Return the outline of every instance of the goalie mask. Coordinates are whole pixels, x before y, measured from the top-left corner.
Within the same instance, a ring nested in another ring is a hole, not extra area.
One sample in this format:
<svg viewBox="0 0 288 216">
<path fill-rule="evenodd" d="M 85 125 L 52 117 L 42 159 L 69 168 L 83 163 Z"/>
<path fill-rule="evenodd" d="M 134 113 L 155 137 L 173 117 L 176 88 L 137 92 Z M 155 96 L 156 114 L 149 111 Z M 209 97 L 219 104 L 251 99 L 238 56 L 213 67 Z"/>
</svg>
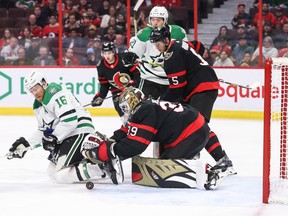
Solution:
<svg viewBox="0 0 288 216">
<path fill-rule="evenodd" d="M 123 113 L 130 117 L 134 112 L 137 105 L 143 100 L 144 96 L 143 92 L 139 89 L 135 88 L 131 86 L 131 87 L 126 88 L 121 94 L 119 98 L 119 106 L 121 109 Z"/>
<path fill-rule="evenodd" d="M 27 92 L 29 92 L 29 90 L 33 87 L 38 84 L 44 88 L 43 85 L 43 81 L 47 81 L 46 80 L 43 74 L 38 71 L 33 71 L 25 77 L 24 81 L 24 85 Z"/>
<path fill-rule="evenodd" d="M 154 17 L 158 17 L 163 18 L 164 22 L 164 24 L 168 24 L 168 12 L 166 8 L 162 6 L 156 6 L 152 8 L 149 15 L 149 23 L 151 26 L 151 18 Z"/>
</svg>

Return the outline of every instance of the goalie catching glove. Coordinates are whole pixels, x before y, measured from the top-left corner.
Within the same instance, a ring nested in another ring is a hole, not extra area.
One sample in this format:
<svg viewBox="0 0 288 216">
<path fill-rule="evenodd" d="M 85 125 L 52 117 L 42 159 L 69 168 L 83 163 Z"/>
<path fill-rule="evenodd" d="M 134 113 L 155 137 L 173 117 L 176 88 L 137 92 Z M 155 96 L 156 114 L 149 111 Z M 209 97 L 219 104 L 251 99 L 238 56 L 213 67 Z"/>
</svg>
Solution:
<svg viewBox="0 0 288 216">
<path fill-rule="evenodd" d="M 101 93 L 97 93 L 93 98 L 91 102 L 91 106 L 95 107 L 100 106 L 101 106 L 104 100 L 104 99 L 99 96 L 100 94 Z"/>
<path fill-rule="evenodd" d="M 85 139 L 82 144 L 81 148 L 81 152 L 84 157 L 92 161 L 92 162 L 99 161 L 99 160 L 105 162 L 111 159 L 115 159 L 115 154 L 113 149 L 114 143 L 114 142 L 108 140 L 104 141 L 102 136 L 101 135 L 100 137 L 98 133 L 94 134 L 89 134 Z"/>
<path fill-rule="evenodd" d="M 122 61 L 125 67 L 134 65 L 135 64 L 136 64 L 138 57 L 135 53 L 131 52 L 127 51 L 129 52 L 124 52 L 124 57 L 123 55 Z"/>
<path fill-rule="evenodd" d="M 25 155 L 27 151 L 30 146 L 28 142 L 24 137 L 21 137 L 15 141 L 12 145 L 13 146 L 9 149 L 9 153 L 7 155 L 7 159 L 19 158 L 22 159 Z"/>
</svg>

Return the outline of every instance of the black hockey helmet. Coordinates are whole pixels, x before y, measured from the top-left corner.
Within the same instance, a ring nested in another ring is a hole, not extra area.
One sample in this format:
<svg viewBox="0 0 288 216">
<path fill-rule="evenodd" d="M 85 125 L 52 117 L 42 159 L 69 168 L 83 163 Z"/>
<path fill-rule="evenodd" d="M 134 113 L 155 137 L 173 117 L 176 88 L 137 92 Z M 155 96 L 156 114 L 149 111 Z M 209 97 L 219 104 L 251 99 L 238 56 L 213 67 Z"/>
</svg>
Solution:
<svg viewBox="0 0 288 216">
<path fill-rule="evenodd" d="M 101 49 L 102 52 L 109 51 L 114 51 L 112 52 L 116 53 L 116 48 L 113 42 L 104 42 Z"/>
<path fill-rule="evenodd" d="M 170 30 L 169 31 L 169 26 L 165 25 L 167 26 L 160 27 L 153 29 L 151 33 L 150 34 L 150 41 L 151 43 L 155 43 L 159 41 L 161 41 L 165 43 L 166 43 L 166 40 L 164 40 L 168 37 L 170 41 L 171 37 Z"/>
</svg>

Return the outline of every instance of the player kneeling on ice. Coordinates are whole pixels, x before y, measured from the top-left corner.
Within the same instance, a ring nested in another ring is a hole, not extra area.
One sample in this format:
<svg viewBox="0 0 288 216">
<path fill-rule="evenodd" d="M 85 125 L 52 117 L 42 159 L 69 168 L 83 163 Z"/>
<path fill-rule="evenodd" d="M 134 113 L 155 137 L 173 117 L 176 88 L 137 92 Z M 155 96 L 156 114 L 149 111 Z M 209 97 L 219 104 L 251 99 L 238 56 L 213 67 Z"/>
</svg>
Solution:
<svg viewBox="0 0 288 216">
<path fill-rule="evenodd" d="M 82 153 L 91 160 L 97 160 L 106 161 L 117 156 L 122 160 L 133 157 L 132 162 L 132 181 L 137 184 L 162 187 L 197 187 L 209 189 L 214 189 L 220 184 L 224 177 L 219 170 L 215 171 L 209 170 L 205 174 L 205 165 L 198 166 L 198 160 L 192 160 L 206 145 L 209 138 L 210 130 L 203 116 L 195 109 L 188 105 L 182 105 L 179 103 L 174 103 L 149 99 L 144 101 L 142 90 L 132 87 L 127 87 L 121 94 L 119 100 L 119 105 L 123 112 L 129 116 L 129 121 L 126 128 L 122 128 L 114 132 L 113 140 L 102 139 L 98 135 L 97 143 L 94 147 L 88 146 L 83 146 Z M 156 141 L 160 143 L 160 159 L 148 158 L 139 157 L 145 150 L 152 141 Z M 200 183 L 204 176 L 205 180 Z"/>
<path fill-rule="evenodd" d="M 17 158 L 23 158 L 30 146 L 36 146 L 42 144 L 43 148 L 50 152 L 48 159 L 51 161 L 48 168 L 48 173 L 50 177 L 60 183 L 71 183 L 78 182 L 92 178 L 101 178 L 104 174 L 110 176 L 114 184 L 120 183 L 114 180 L 116 179 L 110 162 L 97 164 L 89 162 L 83 157 L 80 151 L 81 145 L 86 136 L 95 131 L 93 126 L 92 119 L 89 112 L 85 110 L 72 93 L 60 85 L 53 83 L 48 84 L 41 72 L 34 71 L 25 78 L 24 83 L 26 91 L 32 94 L 35 98 L 33 107 L 36 118 L 38 122 L 38 129 L 27 141 L 23 136 L 14 142 L 7 155 L 8 159 Z"/>
</svg>

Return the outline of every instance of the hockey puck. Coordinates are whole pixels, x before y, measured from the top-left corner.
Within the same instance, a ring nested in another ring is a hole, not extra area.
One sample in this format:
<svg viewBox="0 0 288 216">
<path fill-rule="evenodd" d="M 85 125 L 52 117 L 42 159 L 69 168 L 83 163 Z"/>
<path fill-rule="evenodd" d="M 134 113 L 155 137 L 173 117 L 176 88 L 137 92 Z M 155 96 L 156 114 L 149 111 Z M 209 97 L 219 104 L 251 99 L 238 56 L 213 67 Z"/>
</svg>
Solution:
<svg viewBox="0 0 288 216">
<path fill-rule="evenodd" d="M 94 183 L 89 181 L 89 182 L 86 183 L 86 187 L 88 190 L 92 190 L 94 187 Z"/>
</svg>

